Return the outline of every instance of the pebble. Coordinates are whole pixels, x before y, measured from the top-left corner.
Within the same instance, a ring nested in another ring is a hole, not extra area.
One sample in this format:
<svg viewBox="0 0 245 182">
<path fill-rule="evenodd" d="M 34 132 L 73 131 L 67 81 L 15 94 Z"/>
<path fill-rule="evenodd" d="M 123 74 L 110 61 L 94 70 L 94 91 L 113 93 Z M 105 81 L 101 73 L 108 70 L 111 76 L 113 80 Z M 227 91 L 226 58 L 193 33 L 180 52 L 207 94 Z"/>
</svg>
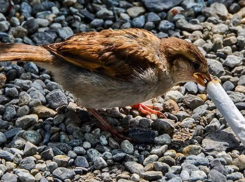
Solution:
<svg viewBox="0 0 245 182">
<path fill-rule="evenodd" d="M 64 180 L 71 179 L 71 180 L 75 177 L 75 173 L 72 169 L 68 169 L 63 167 L 59 167 L 55 169 L 52 173 L 53 176 L 59 179 Z"/>
<path fill-rule="evenodd" d="M 51 91 L 46 97 L 47 101 L 49 104 L 51 108 L 55 109 L 61 106 L 66 105 L 68 104 L 67 99 L 67 98 L 63 92 L 59 89 L 58 89 Z"/>
<path fill-rule="evenodd" d="M 157 137 L 156 136 L 154 140 L 157 145 L 159 145 L 170 144 L 171 142 L 171 138 L 168 134 L 165 134 L 161 135 Z"/>
<path fill-rule="evenodd" d="M 58 29 L 58 35 L 64 40 L 70 37 L 74 34 L 72 29 L 69 27 L 65 27 Z"/>
<path fill-rule="evenodd" d="M 121 149 L 126 153 L 129 154 L 133 154 L 134 150 L 134 146 L 127 140 L 123 140 L 125 141 L 122 141 L 120 147 L 121 145 Z"/>
<path fill-rule="evenodd" d="M 37 146 L 36 146 L 30 142 L 28 140 L 25 144 L 24 151 L 24 155 L 27 156 L 31 156 L 36 154 L 38 150 Z"/>
<path fill-rule="evenodd" d="M 101 157 L 96 157 L 98 158 L 95 158 L 93 162 L 94 162 L 94 168 L 97 169 L 101 169 L 107 167 L 108 165 L 105 160 Z"/>
<path fill-rule="evenodd" d="M 54 110 L 42 105 L 38 105 L 40 106 L 33 107 L 32 112 L 32 113 L 37 115 L 39 118 L 44 118 L 53 117 L 58 113 L 55 111 Z"/>
<path fill-rule="evenodd" d="M 57 155 L 53 157 L 53 161 L 57 163 L 58 167 L 67 167 L 68 165 L 68 163 L 69 159 L 71 158 L 65 155 Z"/>
<path fill-rule="evenodd" d="M 26 131 L 22 134 L 23 138 L 32 143 L 36 145 L 40 143 L 42 140 L 42 138 L 39 132 L 33 130 L 29 130 L 27 131 Z"/>
<path fill-rule="evenodd" d="M 132 173 L 141 174 L 143 171 L 144 173 L 144 167 L 140 164 L 136 162 L 132 161 L 126 161 L 128 162 L 124 162 L 126 163 L 124 164 L 127 169 Z"/>
<path fill-rule="evenodd" d="M 6 136 L 1 132 L 0 133 L 0 145 L 5 143 L 7 140 Z"/>
<path fill-rule="evenodd" d="M 236 66 L 240 65 L 242 62 L 242 58 L 238 57 L 234 55 L 228 55 L 224 63 L 224 65 L 230 67 L 230 68 L 234 68 Z"/>
<path fill-rule="evenodd" d="M 38 116 L 35 114 L 29 114 L 31 115 L 26 115 L 18 118 L 15 123 L 17 127 L 18 126 L 22 128 L 25 129 L 26 129 L 33 125 L 37 124 L 38 122 Z"/>
<path fill-rule="evenodd" d="M 158 171 L 147 171 L 145 172 L 144 172 L 139 175 L 143 176 L 141 177 L 147 180 L 154 180 L 161 179 L 163 175 L 162 172 Z"/>
<path fill-rule="evenodd" d="M 138 17 L 137 17 L 132 20 L 132 27 L 138 28 L 142 28 L 144 26 L 145 22 L 145 16 L 143 15 Z"/>
<path fill-rule="evenodd" d="M 89 166 L 89 164 L 87 160 L 84 156 L 77 156 L 74 162 L 74 163 L 77 167 L 81 167 L 88 168 Z"/>
<path fill-rule="evenodd" d="M 166 93 L 165 98 L 167 100 L 171 99 L 177 102 L 177 103 L 182 101 L 183 98 L 183 94 L 178 91 L 170 91 Z"/>
<path fill-rule="evenodd" d="M 166 119 L 162 120 L 164 119 L 158 119 L 154 121 L 151 126 L 153 130 L 154 129 L 156 130 L 160 133 L 158 134 L 167 134 L 172 135 L 174 131 L 174 124 L 172 120 Z"/>
<path fill-rule="evenodd" d="M 133 18 L 137 17 L 145 12 L 145 9 L 143 7 L 139 7 L 133 6 L 135 7 L 132 7 L 128 9 L 127 10 L 128 15 Z"/>
<path fill-rule="evenodd" d="M 31 156 L 29 157 L 27 157 L 21 160 L 19 165 L 21 169 L 22 168 L 25 169 L 29 171 L 35 168 L 35 158 Z"/>
<path fill-rule="evenodd" d="M 183 102 L 185 105 L 193 110 L 198 107 L 204 104 L 204 102 L 200 97 L 193 95 L 189 94 L 185 96 L 184 95 Z"/>
<path fill-rule="evenodd" d="M 32 175 L 26 170 L 21 170 L 20 172 L 20 170 L 15 174 L 19 177 L 17 178 L 21 180 L 19 181 L 28 182 L 34 182 L 35 181 L 35 177 Z"/>
</svg>

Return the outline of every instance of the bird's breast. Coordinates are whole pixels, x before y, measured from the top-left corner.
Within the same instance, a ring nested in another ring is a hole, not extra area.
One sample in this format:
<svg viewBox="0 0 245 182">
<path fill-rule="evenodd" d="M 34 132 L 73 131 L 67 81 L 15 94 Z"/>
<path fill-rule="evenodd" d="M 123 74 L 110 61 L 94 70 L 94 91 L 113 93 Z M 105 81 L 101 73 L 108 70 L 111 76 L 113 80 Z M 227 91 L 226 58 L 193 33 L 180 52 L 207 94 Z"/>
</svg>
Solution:
<svg viewBox="0 0 245 182">
<path fill-rule="evenodd" d="M 158 75 L 155 75 L 154 70 L 150 70 L 135 76 L 136 77 L 129 81 L 121 81 L 113 78 L 89 71 L 73 65 L 64 61 L 57 60 L 50 64 L 42 63 L 38 63 L 39 66 L 51 71 L 53 74 L 55 81 L 56 81 L 63 86 L 63 88 L 71 93 L 75 96 L 77 100 L 79 105 L 89 108 L 104 108 L 121 107 L 136 104 L 153 98 L 162 94 L 172 86 L 167 83 L 165 86 L 158 82 Z"/>
</svg>

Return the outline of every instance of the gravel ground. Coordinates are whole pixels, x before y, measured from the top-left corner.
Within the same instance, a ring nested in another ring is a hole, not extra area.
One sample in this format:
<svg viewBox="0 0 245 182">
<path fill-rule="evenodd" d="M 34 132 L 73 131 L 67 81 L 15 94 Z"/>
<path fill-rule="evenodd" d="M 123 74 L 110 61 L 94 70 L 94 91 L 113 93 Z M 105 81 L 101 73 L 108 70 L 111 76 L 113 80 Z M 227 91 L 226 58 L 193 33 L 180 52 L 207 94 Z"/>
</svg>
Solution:
<svg viewBox="0 0 245 182">
<path fill-rule="evenodd" d="M 134 181 L 150 181 L 165 182 L 196 181 L 217 182 L 234 181 L 241 182 L 245 181 L 245 162 L 244 147 L 231 130 L 222 116 L 205 93 L 204 89 L 192 82 L 177 86 L 163 96 L 152 100 L 154 107 L 168 114 L 168 119 L 158 118 L 154 115 L 142 116 L 138 111 L 127 108 L 114 108 L 100 111 L 107 121 L 117 128 L 131 127 L 126 135 L 139 139 L 134 144 L 127 140 L 117 141 L 107 132 L 103 131 L 96 126 L 97 121 L 83 108 L 78 107 L 72 95 L 62 89 L 61 85 L 53 81 L 49 72 L 38 67 L 34 63 L 18 64 L 5 62 L 0 64 L 0 177 L 2 182 L 66 181 L 86 181 L 90 182 L 109 181 L 129 182 Z M 169 1 L 159 0 L 124 1 L 104 0 L 64 0 L 50 1 L 36 0 L 32 1 L 24 0 L 13 0 L 14 7 L 8 12 L 8 1 L 0 0 L 0 41 L 10 43 L 22 43 L 37 45 L 62 41 L 78 32 L 97 31 L 108 28 L 117 29 L 133 27 L 148 29 L 161 38 L 175 36 L 193 42 L 207 58 L 212 75 L 216 76 L 220 79 L 223 86 L 241 112 L 245 115 L 245 6 L 245 0 L 173 0 Z"/>
</svg>

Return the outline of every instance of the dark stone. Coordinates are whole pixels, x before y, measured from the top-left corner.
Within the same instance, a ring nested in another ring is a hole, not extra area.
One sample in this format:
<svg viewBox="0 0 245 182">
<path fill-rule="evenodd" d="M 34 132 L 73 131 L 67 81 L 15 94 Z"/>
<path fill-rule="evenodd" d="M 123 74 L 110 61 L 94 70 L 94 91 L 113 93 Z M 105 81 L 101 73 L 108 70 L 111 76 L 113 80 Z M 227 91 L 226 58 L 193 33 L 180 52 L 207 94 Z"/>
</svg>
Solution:
<svg viewBox="0 0 245 182">
<path fill-rule="evenodd" d="M 55 169 L 52 174 L 53 174 L 54 177 L 60 179 L 64 181 L 66 179 L 73 179 L 75 177 L 75 173 L 72 169 L 68 169 L 64 167 L 60 167 L 56 169 Z"/>
<path fill-rule="evenodd" d="M 8 1 L 6 0 L 0 0 L 0 13 L 4 13 L 3 14 L 7 12 L 9 5 Z"/>
<path fill-rule="evenodd" d="M 92 13 L 90 13 L 86 8 L 81 10 L 81 14 L 83 14 L 88 20 L 92 21 L 95 17 Z"/>
<path fill-rule="evenodd" d="M 54 2 L 50 2 L 46 1 L 44 2 L 43 2 L 39 4 L 35 4 L 33 7 L 33 13 L 35 14 L 42 11 L 52 10 L 50 9 L 54 6 L 56 6 Z"/>
<path fill-rule="evenodd" d="M 158 131 L 160 135 L 161 134 L 169 134 L 171 136 L 173 134 L 174 130 L 174 122 L 172 120 L 166 119 L 158 119 L 154 121 L 151 126 L 152 128 L 153 129 Z"/>
<path fill-rule="evenodd" d="M 152 143 L 154 142 L 154 138 L 157 136 L 157 132 L 146 128 L 142 128 L 138 127 L 136 128 L 130 128 L 129 130 L 129 134 L 128 134 L 130 138 L 132 138 L 135 143 Z"/>
<path fill-rule="evenodd" d="M 132 26 L 136 28 L 142 28 L 145 24 L 145 16 L 143 15 L 138 17 L 137 17 L 132 20 Z"/>
<path fill-rule="evenodd" d="M 46 97 L 47 101 L 49 104 L 51 108 L 55 109 L 61 106 L 66 105 L 68 104 L 67 99 L 67 98 L 63 92 L 59 89 L 58 89 L 51 91 Z"/>
<path fill-rule="evenodd" d="M 182 0 L 173 0 L 169 1 L 165 0 L 142 0 L 142 1 L 146 7 L 149 11 L 158 12 L 170 9 L 175 6 L 176 6 L 182 2 Z"/>
<path fill-rule="evenodd" d="M 239 146 L 240 144 L 239 140 L 236 137 L 232 132 L 223 130 L 218 130 L 216 131 L 211 133 L 206 136 L 202 141 L 202 146 L 205 152 L 210 153 L 217 153 L 222 151 L 231 150 Z"/>
<path fill-rule="evenodd" d="M 28 3 L 24 2 L 22 2 L 20 8 L 21 12 L 25 18 L 27 18 L 31 17 L 32 8 Z"/>
<path fill-rule="evenodd" d="M 38 30 L 39 26 L 37 20 L 33 18 L 31 18 L 27 20 L 23 26 L 26 30 L 27 29 L 29 34 L 33 34 L 34 33 Z"/>
<path fill-rule="evenodd" d="M 23 129 L 21 128 L 14 128 L 12 129 L 11 129 L 7 131 L 4 133 L 6 138 L 9 139 L 13 137 Z"/>
<path fill-rule="evenodd" d="M 56 33 L 52 32 L 38 32 L 33 35 L 33 40 L 37 45 L 48 44 L 53 43 L 57 36 Z"/>
<path fill-rule="evenodd" d="M 245 110 L 245 102 L 237 102 L 239 103 L 235 103 L 235 106 L 240 110 Z"/>
<path fill-rule="evenodd" d="M 159 31 L 168 32 L 168 30 L 173 30 L 174 28 L 174 24 L 170 22 L 167 20 L 162 20 L 159 25 L 158 27 Z"/>
</svg>

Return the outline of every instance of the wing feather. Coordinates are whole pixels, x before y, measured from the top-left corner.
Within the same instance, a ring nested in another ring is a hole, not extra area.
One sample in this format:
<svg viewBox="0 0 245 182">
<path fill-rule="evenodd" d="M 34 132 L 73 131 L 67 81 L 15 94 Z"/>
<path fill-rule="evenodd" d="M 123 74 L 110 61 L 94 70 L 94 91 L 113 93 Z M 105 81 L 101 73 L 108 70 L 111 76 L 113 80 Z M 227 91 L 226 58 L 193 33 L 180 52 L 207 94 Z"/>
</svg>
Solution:
<svg viewBox="0 0 245 182">
<path fill-rule="evenodd" d="M 65 60 L 85 69 L 100 73 L 112 77 L 124 80 L 127 80 L 131 78 L 135 72 L 140 72 L 150 67 L 157 67 L 161 69 L 165 69 L 165 58 L 160 51 L 160 40 L 149 31 L 138 29 L 126 29 L 122 30 L 104 30 L 100 32 L 95 32 L 81 33 L 73 36 L 63 42 L 46 45 L 42 46 L 44 47 Z"/>
</svg>

